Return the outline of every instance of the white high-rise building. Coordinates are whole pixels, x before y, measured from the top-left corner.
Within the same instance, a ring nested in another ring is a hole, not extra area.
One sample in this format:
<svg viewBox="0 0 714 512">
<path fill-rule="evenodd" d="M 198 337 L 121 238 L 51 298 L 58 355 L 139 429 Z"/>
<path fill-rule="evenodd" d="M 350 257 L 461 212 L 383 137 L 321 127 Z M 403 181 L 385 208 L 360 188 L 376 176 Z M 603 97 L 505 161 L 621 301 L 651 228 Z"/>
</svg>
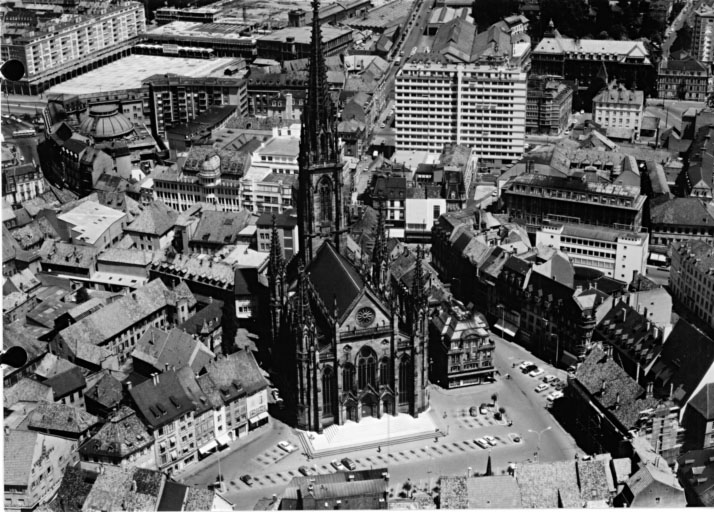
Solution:
<svg viewBox="0 0 714 512">
<path fill-rule="evenodd" d="M 527 78 L 525 72 L 503 60 L 499 63 L 453 63 L 425 60 L 417 62 L 407 62 L 396 76 L 396 113 L 397 149 L 440 152 L 445 144 L 453 143 L 467 145 L 475 150 L 481 164 L 515 162 L 522 156 L 525 141 Z"/>
<path fill-rule="evenodd" d="M 692 35 L 692 53 L 699 61 L 710 63 L 714 61 L 714 6 L 705 6 L 694 12 L 694 27 Z"/>
<path fill-rule="evenodd" d="M 435 37 L 433 47 L 410 57 L 397 74 L 395 83 L 396 99 L 395 127 L 397 134 L 396 145 L 398 151 L 424 151 L 440 153 L 445 144 L 462 144 L 474 149 L 481 165 L 497 165 L 513 163 L 520 159 L 524 150 L 526 125 L 527 71 L 529 65 L 530 41 L 526 33 L 514 33 L 505 22 L 500 22 L 477 34 L 475 26 L 459 19 L 440 28 Z"/>
</svg>

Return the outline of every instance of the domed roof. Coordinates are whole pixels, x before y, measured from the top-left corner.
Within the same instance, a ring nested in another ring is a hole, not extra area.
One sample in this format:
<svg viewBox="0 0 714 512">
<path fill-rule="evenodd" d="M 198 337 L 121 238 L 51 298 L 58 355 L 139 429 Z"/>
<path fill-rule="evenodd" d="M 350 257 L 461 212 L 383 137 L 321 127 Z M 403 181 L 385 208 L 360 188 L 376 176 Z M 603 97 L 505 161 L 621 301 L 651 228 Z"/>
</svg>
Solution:
<svg viewBox="0 0 714 512">
<path fill-rule="evenodd" d="M 79 131 L 84 134 L 92 137 L 97 140 L 109 140 L 122 137 L 130 133 L 134 130 L 133 124 L 122 114 L 120 113 L 117 105 L 99 105 L 90 107 L 89 117 L 83 120 L 79 127 Z"/>
<path fill-rule="evenodd" d="M 206 157 L 204 161 L 201 165 L 201 169 L 199 172 L 199 176 L 206 178 L 213 178 L 217 177 L 220 173 L 221 160 L 219 154 L 214 154 Z"/>
</svg>

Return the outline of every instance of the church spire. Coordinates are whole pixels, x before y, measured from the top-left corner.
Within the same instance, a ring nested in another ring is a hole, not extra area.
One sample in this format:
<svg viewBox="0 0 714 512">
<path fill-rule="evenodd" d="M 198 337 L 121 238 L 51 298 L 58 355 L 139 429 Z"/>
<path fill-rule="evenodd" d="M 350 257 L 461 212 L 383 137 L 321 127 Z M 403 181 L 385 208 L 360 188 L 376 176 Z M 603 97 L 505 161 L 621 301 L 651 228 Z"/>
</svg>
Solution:
<svg viewBox="0 0 714 512">
<path fill-rule="evenodd" d="M 372 278 L 373 284 L 377 287 L 381 286 L 384 276 L 383 275 L 383 264 L 385 263 L 386 255 L 385 224 L 383 210 L 381 207 L 378 211 L 377 226 L 375 236 L 375 241 L 372 256 Z"/>
<path fill-rule="evenodd" d="M 423 251 L 420 245 L 417 248 L 417 252 L 411 293 L 415 312 L 421 311 L 426 305 L 426 296 L 422 262 L 423 256 Z"/>
<path fill-rule="evenodd" d="M 270 276 L 278 276 L 284 269 L 284 260 L 277 227 L 276 217 L 273 213 L 272 221 L 270 252 L 268 271 Z"/>
<path fill-rule="evenodd" d="M 282 307 L 285 301 L 285 264 L 279 237 L 275 214 L 272 217 L 272 226 L 270 252 L 268 270 L 270 301 L 271 331 L 272 342 L 276 343 L 278 339 Z"/>
<path fill-rule="evenodd" d="M 309 299 L 308 279 L 305 270 L 303 259 L 300 257 L 298 264 L 298 282 L 296 311 L 299 324 L 303 326 L 307 326 L 313 324 L 313 317 Z"/>
<path fill-rule="evenodd" d="M 322 47 L 322 37 L 319 16 L 320 0 L 313 0 L 312 35 L 309 65 L 308 94 L 306 107 L 303 111 L 302 119 L 300 152 L 299 156 L 301 167 L 306 167 L 312 165 L 338 162 L 338 148 L 335 121 L 335 109 L 329 94 L 326 65 Z"/>
</svg>

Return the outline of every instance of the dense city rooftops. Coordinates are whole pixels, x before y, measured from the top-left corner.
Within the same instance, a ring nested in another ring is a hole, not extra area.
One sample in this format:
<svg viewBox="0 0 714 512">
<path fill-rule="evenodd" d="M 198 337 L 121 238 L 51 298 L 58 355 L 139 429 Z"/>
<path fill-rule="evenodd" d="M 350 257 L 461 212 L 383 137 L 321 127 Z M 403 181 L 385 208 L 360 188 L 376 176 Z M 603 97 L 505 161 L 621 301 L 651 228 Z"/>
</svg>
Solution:
<svg viewBox="0 0 714 512">
<path fill-rule="evenodd" d="M 649 53 L 643 41 L 599 40 L 593 39 L 573 39 L 556 35 L 556 37 L 544 37 L 533 51 L 533 53 L 574 54 L 597 56 L 596 58 L 606 57 L 617 61 L 634 60 L 649 64 Z"/>
</svg>

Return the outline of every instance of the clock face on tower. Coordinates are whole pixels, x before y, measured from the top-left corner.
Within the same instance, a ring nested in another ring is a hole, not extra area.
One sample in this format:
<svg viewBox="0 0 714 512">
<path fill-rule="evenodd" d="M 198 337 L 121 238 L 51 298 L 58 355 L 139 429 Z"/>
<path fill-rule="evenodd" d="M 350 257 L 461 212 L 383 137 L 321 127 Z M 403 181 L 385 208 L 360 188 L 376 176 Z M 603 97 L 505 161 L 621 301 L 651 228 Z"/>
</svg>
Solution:
<svg viewBox="0 0 714 512">
<path fill-rule="evenodd" d="M 372 308 L 368 307 L 362 307 L 357 311 L 356 316 L 357 323 L 362 327 L 368 327 L 374 322 L 375 318 L 375 312 Z"/>
</svg>

